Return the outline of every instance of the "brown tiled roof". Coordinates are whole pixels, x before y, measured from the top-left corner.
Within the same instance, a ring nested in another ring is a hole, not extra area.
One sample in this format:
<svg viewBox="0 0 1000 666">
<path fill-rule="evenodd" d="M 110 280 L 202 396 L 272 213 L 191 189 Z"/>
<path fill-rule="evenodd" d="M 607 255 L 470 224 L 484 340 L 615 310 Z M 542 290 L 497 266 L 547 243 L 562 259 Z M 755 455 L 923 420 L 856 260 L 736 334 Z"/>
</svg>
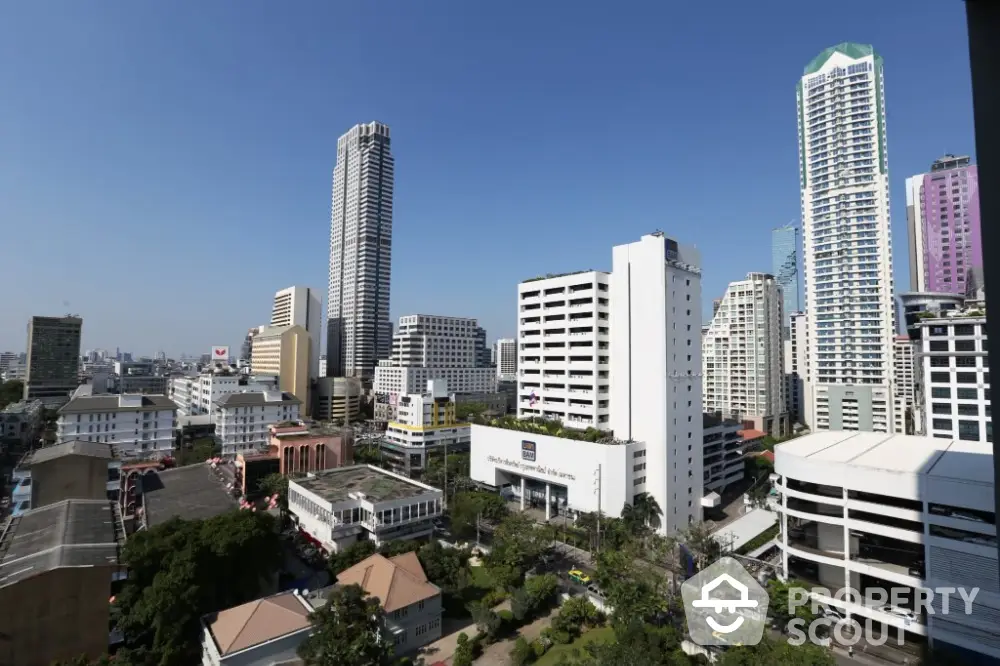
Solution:
<svg viewBox="0 0 1000 666">
<path fill-rule="evenodd" d="M 281 594 L 260 599 L 204 617 L 205 624 L 212 635 L 222 657 L 304 629 L 310 626 L 308 609 L 293 592 L 286 592 Z"/>
<path fill-rule="evenodd" d="M 378 554 L 372 556 L 340 573 L 337 578 L 337 582 L 342 585 L 357 584 L 371 596 L 378 598 L 384 611 L 388 613 L 440 594 L 440 589 L 429 582 L 415 553 L 410 552 L 390 559 Z"/>
<path fill-rule="evenodd" d="M 749 440 L 756 439 L 764 437 L 766 433 L 762 431 L 754 429 L 745 429 L 739 431 L 738 434 L 745 440 Z"/>
</svg>

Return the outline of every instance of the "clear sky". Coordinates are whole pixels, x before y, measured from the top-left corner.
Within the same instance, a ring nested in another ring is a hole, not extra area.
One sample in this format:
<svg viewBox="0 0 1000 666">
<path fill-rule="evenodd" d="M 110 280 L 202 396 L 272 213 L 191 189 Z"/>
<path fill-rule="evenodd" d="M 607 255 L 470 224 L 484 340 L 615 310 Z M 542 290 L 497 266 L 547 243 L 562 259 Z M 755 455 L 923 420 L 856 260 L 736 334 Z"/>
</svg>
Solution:
<svg viewBox="0 0 1000 666">
<path fill-rule="evenodd" d="M 884 58 L 897 290 L 907 288 L 904 178 L 926 170 L 943 152 L 974 154 L 968 57 L 963 2 L 934 0 L 822 3 L 767 0 L 763 2 L 539 2 L 260 0 L 181 2 L 0 0 L 0 275 L 4 283 L 0 349 L 23 350 L 29 315 L 79 313 L 84 317 L 84 347 L 119 347 L 139 353 L 207 353 L 212 344 L 238 346 L 247 328 L 268 321 L 272 292 L 297 283 L 326 291 L 332 168 L 337 137 L 356 123 L 378 120 L 391 125 L 396 169 L 391 307 L 394 317 L 413 312 L 478 317 L 493 338 L 515 334 L 517 281 L 548 272 L 610 268 L 611 248 L 658 228 L 702 251 L 704 307 L 749 271 L 771 271 L 770 229 L 799 217 L 795 85 L 806 63 L 824 48 L 842 41 L 872 43 Z"/>
</svg>

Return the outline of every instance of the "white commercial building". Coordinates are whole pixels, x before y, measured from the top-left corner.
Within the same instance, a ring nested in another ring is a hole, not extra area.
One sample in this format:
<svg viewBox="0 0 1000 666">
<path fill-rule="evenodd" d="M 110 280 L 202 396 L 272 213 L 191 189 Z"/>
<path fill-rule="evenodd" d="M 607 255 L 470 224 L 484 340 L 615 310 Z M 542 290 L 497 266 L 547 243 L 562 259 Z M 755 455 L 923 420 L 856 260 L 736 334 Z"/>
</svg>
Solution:
<svg viewBox="0 0 1000 666">
<path fill-rule="evenodd" d="M 222 448 L 222 456 L 233 456 L 266 448 L 270 441 L 269 429 L 271 425 L 291 421 L 299 421 L 301 401 L 291 394 L 278 391 L 267 390 L 226 394 L 217 401 L 212 414 L 215 425 L 215 436 Z"/>
<path fill-rule="evenodd" d="M 449 453 L 469 451 L 470 445 L 470 426 L 466 423 L 458 423 L 456 419 L 454 394 L 449 394 L 446 380 L 429 380 L 423 393 L 406 394 L 399 397 L 396 418 L 388 423 L 381 447 L 384 462 L 390 465 L 392 469 L 409 475 L 423 471 L 431 454 L 443 455 L 446 449 Z"/>
<path fill-rule="evenodd" d="M 400 317 L 397 330 L 392 339 L 392 357 L 381 361 L 376 368 L 373 389 L 375 396 L 375 420 L 388 421 L 395 420 L 399 395 L 419 393 L 425 389 L 429 380 L 444 379 L 449 389 L 456 393 L 496 392 L 497 381 L 494 368 L 477 366 L 476 342 L 479 328 L 476 319 L 433 315 L 416 314 Z"/>
<path fill-rule="evenodd" d="M 915 369 L 915 343 L 906 336 L 902 335 L 894 338 L 894 354 L 893 358 L 894 382 L 894 391 L 893 414 L 895 432 L 902 434 L 925 434 L 916 432 L 913 421 L 914 415 L 914 404 L 916 388 Z"/>
<path fill-rule="evenodd" d="M 171 456 L 174 446 L 174 424 L 177 408 L 173 401 L 163 395 L 139 395 L 122 394 L 75 397 L 60 409 L 57 425 L 57 443 L 80 440 L 112 444 L 123 459 L 136 458 L 151 459 Z"/>
<path fill-rule="evenodd" d="M 347 376 L 372 377 L 378 360 L 389 357 L 393 329 L 389 318 L 394 172 L 394 160 L 390 148 L 390 128 L 378 122 L 357 125 L 338 139 L 336 163 L 333 176 L 327 327 L 327 376 Z"/>
<path fill-rule="evenodd" d="M 609 329 L 610 325 L 609 274 L 601 271 L 584 271 L 529 280 L 518 284 L 518 392 L 517 413 L 519 418 L 536 417 L 558 420 L 570 427 L 582 429 L 590 427 L 609 430 Z"/>
<path fill-rule="evenodd" d="M 788 413 L 785 394 L 786 386 L 782 346 L 783 298 L 780 286 L 772 274 L 749 273 L 745 279 L 731 283 L 715 312 L 710 325 L 701 340 L 704 383 L 704 412 L 721 414 L 724 418 L 754 422 L 754 427 L 778 437 L 788 434 Z"/>
<path fill-rule="evenodd" d="M 270 325 L 274 327 L 280 327 L 296 325 L 302 326 L 307 332 L 311 341 L 309 374 L 313 377 L 319 376 L 320 362 L 320 348 L 322 324 L 322 304 L 321 297 L 313 290 L 307 287 L 296 286 L 280 290 L 275 294 Z"/>
<path fill-rule="evenodd" d="M 801 197 L 812 400 L 807 407 L 807 423 L 815 430 L 851 430 L 892 432 L 892 364 L 895 312 L 889 203 L 889 185 L 882 58 L 868 45 L 845 43 L 824 50 L 807 65 L 797 88 Z"/>
<path fill-rule="evenodd" d="M 926 421 L 925 434 L 938 438 L 985 442 L 993 442 L 991 415 L 990 380 L 986 331 L 986 317 L 978 311 L 958 313 L 953 312 L 951 316 L 921 320 L 921 348 L 920 352 L 923 410 Z"/>
<path fill-rule="evenodd" d="M 214 404 L 224 396 L 235 393 L 271 390 L 276 390 L 278 386 L 278 377 L 271 375 L 249 376 L 226 370 L 211 370 L 197 375 L 174 377 L 170 380 L 170 397 L 177 405 L 179 416 L 194 416 L 212 413 Z"/>
<path fill-rule="evenodd" d="M 785 577 L 830 590 L 816 594 L 817 601 L 864 624 L 866 619 L 903 630 L 910 636 L 927 636 L 936 648 L 950 646 L 1000 658 L 1000 637 L 995 630 L 1000 617 L 1000 575 L 998 571 L 992 445 L 982 442 L 877 433 L 830 431 L 804 436 L 778 446 L 775 451 L 776 488 L 780 498 L 776 506 L 781 515 L 782 572 Z M 930 602 L 931 612 L 915 601 L 916 590 L 937 590 Z M 969 613 L 955 588 L 978 589 Z M 878 601 L 878 590 L 896 590 L 897 598 Z M 952 588 L 948 611 L 944 612 L 942 588 Z M 857 593 L 851 596 L 834 594 L 849 589 Z"/>
<path fill-rule="evenodd" d="M 378 547 L 389 541 L 426 538 L 433 534 L 433 520 L 441 515 L 443 494 L 440 490 L 374 466 L 358 465 L 308 474 L 306 478 L 289 479 L 289 510 L 299 526 L 328 552 L 339 552 L 357 541 L 372 540 Z"/>
<path fill-rule="evenodd" d="M 495 362 L 498 381 L 517 381 L 517 341 L 513 339 L 498 339 L 494 347 L 496 355 Z"/>
</svg>

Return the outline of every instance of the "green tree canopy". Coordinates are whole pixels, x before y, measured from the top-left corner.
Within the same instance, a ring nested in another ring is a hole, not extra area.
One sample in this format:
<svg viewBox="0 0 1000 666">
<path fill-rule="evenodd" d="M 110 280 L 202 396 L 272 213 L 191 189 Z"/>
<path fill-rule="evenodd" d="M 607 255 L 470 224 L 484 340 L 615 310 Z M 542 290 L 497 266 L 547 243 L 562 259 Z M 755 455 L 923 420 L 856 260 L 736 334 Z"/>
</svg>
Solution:
<svg viewBox="0 0 1000 666">
<path fill-rule="evenodd" d="M 716 666 L 835 666 L 836 661 L 827 649 L 808 642 L 800 646 L 794 646 L 783 640 L 773 640 L 766 637 L 758 645 L 728 648 L 716 662 Z"/>
<path fill-rule="evenodd" d="M 544 530 L 536 528 L 534 523 L 526 514 L 514 513 L 503 519 L 493 532 L 493 542 L 491 550 L 485 559 L 486 568 L 495 582 L 502 587 L 511 590 L 520 585 L 526 573 L 542 553 L 548 546 L 548 533 Z"/>
<path fill-rule="evenodd" d="M 0 383 L 0 410 L 12 403 L 20 401 L 23 397 L 24 386 L 22 381 L 18 380 L 11 380 Z"/>
<path fill-rule="evenodd" d="M 325 604 L 311 614 L 314 631 L 299 647 L 298 654 L 307 666 L 387 666 L 392 663 L 393 644 L 383 636 L 383 616 L 378 599 L 368 596 L 359 585 L 350 585 L 332 588 Z"/>
<path fill-rule="evenodd" d="M 457 537 L 469 538 L 475 535 L 477 516 L 481 516 L 484 521 L 499 522 L 508 514 L 507 504 L 499 494 L 478 491 L 458 492 L 449 502 L 449 515 L 452 533 Z"/>
</svg>

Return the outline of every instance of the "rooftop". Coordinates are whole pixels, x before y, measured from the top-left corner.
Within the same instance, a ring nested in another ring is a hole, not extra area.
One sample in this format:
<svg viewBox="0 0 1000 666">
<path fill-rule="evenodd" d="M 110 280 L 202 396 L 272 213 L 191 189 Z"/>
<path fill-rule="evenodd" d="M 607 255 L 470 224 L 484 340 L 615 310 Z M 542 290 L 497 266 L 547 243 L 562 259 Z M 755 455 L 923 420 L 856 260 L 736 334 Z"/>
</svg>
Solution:
<svg viewBox="0 0 1000 666">
<path fill-rule="evenodd" d="M 0 535 L 0 587 L 13 584 L 29 577 L 64 567 L 117 566 L 120 547 L 124 539 L 116 503 L 104 500 L 65 500 L 58 503 L 31 510 L 11 519 Z"/>
<path fill-rule="evenodd" d="M 384 612 L 389 613 L 441 594 L 441 589 L 429 582 L 416 554 L 410 552 L 389 559 L 377 553 L 340 573 L 337 577 L 337 582 L 341 585 L 357 584 L 371 596 L 378 598 Z"/>
<path fill-rule="evenodd" d="M 28 466 L 45 462 L 70 455 L 77 455 L 110 460 L 116 458 L 116 453 L 112 445 L 108 443 L 102 443 L 80 440 L 73 440 L 62 443 L 43 447 L 28 452 L 21 461 L 20 466 Z"/>
<path fill-rule="evenodd" d="M 221 407 L 244 407 L 284 404 L 292 404 L 301 405 L 301 401 L 291 393 L 274 391 L 249 391 L 245 392 L 227 394 L 214 403 Z"/>
<path fill-rule="evenodd" d="M 428 493 L 441 493 L 437 489 L 392 473 L 377 467 L 365 465 L 354 466 L 324 471 L 313 474 L 306 478 L 292 479 L 289 483 L 297 485 L 331 503 L 337 503 L 349 500 L 351 494 L 362 493 L 369 502 L 382 502 L 418 496 Z"/>
<path fill-rule="evenodd" d="M 222 480 L 216 478 L 208 462 L 159 471 L 147 471 L 142 477 L 143 500 L 147 527 L 151 527 L 175 517 L 190 520 L 207 519 L 237 508 L 237 502 L 231 497 Z"/>
<path fill-rule="evenodd" d="M 498 418 L 491 418 L 480 415 L 471 420 L 473 424 L 522 432 L 611 445 L 628 444 L 629 440 L 621 440 L 614 437 L 613 432 L 590 428 L 584 430 L 563 426 L 559 421 L 537 418 L 519 419 L 513 416 L 506 416 Z"/>
<path fill-rule="evenodd" d="M 212 637 L 221 656 L 225 656 L 310 628 L 309 614 L 311 610 L 295 591 L 289 591 L 204 616 L 202 620 Z"/>
<path fill-rule="evenodd" d="M 333 424 L 334 423 L 324 422 L 295 423 L 288 424 L 282 422 L 271 427 L 272 433 L 282 439 L 291 439 L 301 437 L 338 437 L 344 435 L 345 431 L 349 433 L 352 432 L 350 428 Z"/>
<path fill-rule="evenodd" d="M 22 400 L 8 405 L 0 411 L 0 413 L 9 414 L 20 414 L 36 410 L 41 410 L 43 407 L 43 403 L 39 400 L 30 401 Z"/>
<path fill-rule="evenodd" d="M 737 550 L 742 546 L 766 531 L 778 522 L 778 514 L 763 508 L 755 508 L 714 532 L 713 534 L 720 542 L 724 544 L 727 550 Z"/>
<path fill-rule="evenodd" d="M 948 478 L 993 485 L 992 443 L 945 439 L 926 436 L 898 435 L 850 431 L 823 431 L 802 436 L 778 445 L 775 452 L 778 457 L 788 455 L 805 458 L 823 463 L 837 463 L 882 470 L 897 473 L 906 473 L 943 479 Z"/>
<path fill-rule="evenodd" d="M 956 309 L 939 312 L 920 312 L 916 313 L 917 318 L 922 326 L 930 325 L 957 319 L 980 319 L 985 320 L 986 314 L 984 309 L 973 309 L 960 310 Z"/>
<path fill-rule="evenodd" d="M 165 395 L 130 395 L 126 394 L 116 395 L 109 395 L 83 396 L 73 398 L 59 410 L 59 414 L 108 412 L 123 411 L 142 411 L 177 410 L 177 405 Z"/>
<path fill-rule="evenodd" d="M 549 279 L 552 279 L 576 275 L 580 275 L 588 273 L 601 273 L 608 275 L 608 271 L 600 271 L 593 269 L 582 270 L 557 274 L 547 274 L 543 276 L 538 276 L 531 278 L 522 281 L 522 284 L 527 283 Z"/>
<path fill-rule="evenodd" d="M 766 432 L 755 429 L 743 429 L 739 431 L 739 435 L 745 440 L 750 440 L 762 438 L 766 436 Z"/>
</svg>

